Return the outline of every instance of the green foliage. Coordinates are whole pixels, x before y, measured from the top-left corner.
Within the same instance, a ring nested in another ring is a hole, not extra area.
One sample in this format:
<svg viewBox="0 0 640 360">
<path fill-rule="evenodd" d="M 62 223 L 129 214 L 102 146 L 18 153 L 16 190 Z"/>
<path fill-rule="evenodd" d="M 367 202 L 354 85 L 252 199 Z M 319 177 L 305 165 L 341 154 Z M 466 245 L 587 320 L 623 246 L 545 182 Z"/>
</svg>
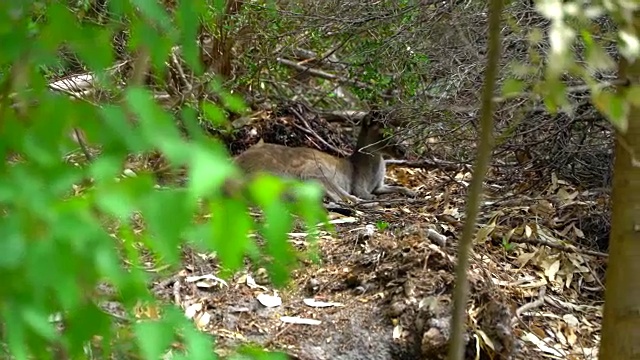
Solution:
<svg viewBox="0 0 640 360">
<path fill-rule="evenodd" d="M 373 39 L 366 38 L 354 42 L 348 49 L 355 54 L 351 60 L 360 66 L 350 67 L 351 75 L 361 80 L 370 86 L 364 88 L 356 87 L 351 88 L 360 99 L 373 103 L 384 101 L 381 95 L 396 90 L 401 89 L 407 97 L 415 96 L 419 90 L 423 90 L 425 85 L 423 75 L 429 63 L 429 59 L 427 55 L 411 48 L 387 49 L 387 38 L 399 29 L 391 24 L 384 24 L 377 28 L 378 36 Z M 397 65 L 404 71 L 386 73 L 380 70 L 389 68 L 389 53 L 394 52 L 403 54 L 399 58 L 402 63 Z M 401 18 L 402 23 L 413 21 L 411 12 Z"/>
<path fill-rule="evenodd" d="M 600 33 L 598 22 L 602 19 L 603 10 L 616 22 L 618 28 L 617 35 L 618 39 L 617 46 L 620 55 L 630 62 L 635 61 L 640 55 L 640 47 L 637 34 L 633 26 L 634 19 L 632 15 L 637 9 L 637 2 L 621 3 L 617 6 L 605 9 L 599 5 L 593 4 L 582 6 L 572 2 L 550 1 L 537 3 L 537 10 L 550 21 L 549 34 L 551 47 L 545 67 L 545 79 L 534 87 L 535 93 L 543 96 L 545 104 L 552 113 L 568 105 L 565 87 L 562 80 L 568 75 L 582 79 L 589 87 L 593 101 L 599 111 L 620 131 L 625 132 L 627 127 L 627 118 L 629 111 L 624 95 L 619 95 L 607 90 L 603 92 L 595 75 L 602 72 L 615 71 L 616 63 L 605 49 L 606 42 L 611 42 L 610 36 Z M 575 55 L 575 45 L 584 47 L 585 62 L 578 62 Z M 539 40 L 539 35 L 532 39 Z"/>
<path fill-rule="evenodd" d="M 506 98 L 513 96 L 517 96 L 520 95 L 523 90 L 525 86 L 524 82 L 520 80 L 516 79 L 508 79 L 503 83 L 502 88 L 502 95 Z"/>
<path fill-rule="evenodd" d="M 503 237 L 502 242 L 502 244 L 501 244 L 503 247 L 507 252 L 511 252 L 515 249 L 515 245 L 508 240 L 507 237 Z"/>
<path fill-rule="evenodd" d="M 388 229 L 389 224 L 387 222 L 383 221 L 378 221 L 377 223 L 376 221 L 376 226 L 379 231 L 384 231 L 387 227 Z"/>
<path fill-rule="evenodd" d="M 274 56 L 273 49 L 281 50 L 275 55 L 291 59 L 290 48 L 308 49 L 319 55 L 334 53 L 347 65 L 346 70 L 338 71 L 331 69 L 327 72 L 358 80 L 358 84 L 348 85 L 348 89 L 359 99 L 367 103 L 393 103 L 388 94 L 395 91 L 409 97 L 419 94 L 428 85 L 424 79 L 431 60 L 426 52 L 419 48 L 412 48 L 401 42 L 388 41 L 400 33 L 411 32 L 412 24 L 417 22 L 423 10 L 411 0 L 378 2 L 370 14 L 362 13 L 365 20 L 339 25 L 339 16 L 334 20 L 317 18 L 321 7 L 325 6 L 328 14 L 339 4 L 318 2 L 312 11 L 306 3 L 262 1 L 244 3 L 244 11 L 234 17 L 237 29 L 242 29 L 242 34 L 232 33 L 231 37 L 237 36 L 235 42 L 244 71 L 233 85 L 259 88 L 267 92 L 276 87 L 276 95 L 294 95 L 293 87 L 279 87 L 277 83 L 290 81 L 299 71 L 270 61 Z M 316 88 L 320 89 L 317 106 L 326 106 L 327 100 L 335 97 L 336 81 L 313 77 Z M 308 98 L 312 102 L 317 99 Z"/>
<path fill-rule="evenodd" d="M 92 1 L 74 2 L 72 9 L 61 2 L 13 1 L 0 2 L 0 70 L 0 227 L 2 234 L 0 265 L 0 320 L 4 327 L 0 337 L 14 359 L 51 358 L 52 349 L 63 351 L 71 358 L 85 358 L 87 351 L 97 351 L 107 358 L 117 349 L 126 349 L 115 340 L 135 337 L 135 347 L 130 341 L 123 345 L 145 359 L 159 359 L 174 341 L 183 341 L 185 352 L 173 358 L 214 359 L 212 339 L 196 330 L 177 308 L 159 307 L 160 317 L 137 320 L 129 336 L 123 336 L 113 317 L 100 309 L 95 291 L 97 284 L 107 283 L 117 290 L 116 299 L 123 304 L 133 320 L 135 306 L 143 303 L 157 308 L 147 288 L 149 277 L 141 264 L 142 252 L 148 249 L 158 262 L 179 266 L 179 247 L 192 242 L 216 253 L 227 273 L 241 268 L 245 256 L 257 248 L 246 235 L 257 228 L 266 240 L 265 252 L 274 260 L 267 265 L 276 284 L 284 284 L 296 258 L 285 236 L 294 223 L 292 213 L 300 215 L 311 232 L 327 216 L 319 205 L 322 194 L 314 184 L 286 184 L 275 178 L 261 177 L 248 184 L 249 198 L 227 198 L 219 189 L 226 179 L 238 175 L 221 143 L 207 138 L 195 124 L 196 111 L 186 108 L 181 114 L 193 139 L 185 141 L 177 129 L 175 118 L 157 104 L 147 89 L 133 85 L 124 89 L 120 103 L 100 104 L 70 99 L 66 94 L 53 92 L 46 87 L 52 70 L 61 66 L 60 49 L 64 47 L 94 73 L 101 75 L 115 62 L 111 41 L 116 30 L 126 23 L 130 31 L 130 51 L 146 50 L 154 71 L 163 73 L 170 48 L 181 44 L 185 60 L 196 73 L 201 72 L 195 40 L 200 17 L 211 16 L 203 0 L 183 1 L 172 15 L 156 1 L 110 0 L 108 16 L 101 14 L 101 24 L 85 20 Z M 152 175 L 120 176 L 124 155 L 158 149 L 174 165 L 189 168 L 189 180 L 186 188 L 155 189 Z M 62 161 L 67 150 L 75 146 L 67 135 L 73 126 L 81 126 L 89 138 L 102 145 L 102 155 L 82 168 Z M 222 105 L 203 103 L 200 111 L 211 121 L 223 124 L 225 111 L 242 113 L 245 107 L 242 101 L 218 85 L 214 86 Z M 257 225 L 246 210 L 250 204 L 264 209 L 265 222 Z M 283 203 L 279 195 L 291 188 L 297 192 L 297 202 Z M 52 318 L 55 314 L 64 320 L 65 330 L 60 332 Z M 143 230 L 135 227 L 131 218 L 139 215 L 145 225 Z M 86 347 L 98 334 L 102 340 L 99 347 Z M 200 216 L 202 202 L 211 218 Z M 19 153 L 24 160 L 4 161 Z M 94 179 L 89 189 L 81 186 L 89 178 Z M 253 358 L 264 358 L 267 354 L 252 354 Z"/>
</svg>

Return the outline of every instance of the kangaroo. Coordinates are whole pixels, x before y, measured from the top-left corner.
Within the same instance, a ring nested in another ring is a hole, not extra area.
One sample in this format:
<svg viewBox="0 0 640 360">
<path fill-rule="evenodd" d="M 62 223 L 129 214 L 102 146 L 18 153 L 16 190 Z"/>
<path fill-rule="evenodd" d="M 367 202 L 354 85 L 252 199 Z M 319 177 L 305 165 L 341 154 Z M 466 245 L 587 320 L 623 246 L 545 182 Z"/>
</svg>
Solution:
<svg viewBox="0 0 640 360">
<path fill-rule="evenodd" d="M 324 188 L 326 196 L 336 203 L 346 200 L 355 203 L 372 199 L 377 195 L 392 193 L 401 193 L 408 196 L 414 197 L 415 193 L 403 186 L 389 186 L 384 183 L 386 168 L 382 155 L 390 153 L 392 149 L 388 146 L 388 140 L 383 132 L 384 128 L 382 123 L 373 116 L 378 113 L 370 112 L 362 121 L 355 152 L 347 158 L 336 157 L 314 149 L 299 147 L 294 148 L 281 145 L 260 142 L 239 155 L 233 160 L 245 173 L 267 172 L 278 176 L 319 181 Z"/>
</svg>

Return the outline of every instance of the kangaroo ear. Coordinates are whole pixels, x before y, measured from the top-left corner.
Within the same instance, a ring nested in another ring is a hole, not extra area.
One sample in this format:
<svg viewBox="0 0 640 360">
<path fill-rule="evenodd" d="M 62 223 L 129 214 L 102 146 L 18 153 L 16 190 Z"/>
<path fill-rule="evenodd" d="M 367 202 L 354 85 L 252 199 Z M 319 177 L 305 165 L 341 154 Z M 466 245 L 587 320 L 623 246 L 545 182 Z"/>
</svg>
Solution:
<svg viewBox="0 0 640 360">
<path fill-rule="evenodd" d="M 372 120 L 391 127 L 401 127 L 406 124 L 407 121 L 404 119 L 402 111 L 397 109 L 384 109 L 386 110 L 378 109 L 373 110 L 368 113 Z"/>
<path fill-rule="evenodd" d="M 362 126 L 366 126 L 368 127 L 371 123 L 371 115 L 372 114 L 368 113 L 360 120 L 359 125 Z"/>
<path fill-rule="evenodd" d="M 263 146 L 265 144 L 262 138 L 260 138 L 260 139 L 256 144 L 252 145 L 247 149 L 246 150 L 259 148 Z"/>
<path fill-rule="evenodd" d="M 390 122 L 388 121 L 393 118 L 389 116 L 389 112 L 387 111 L 375 108 L 371 110 L 367 113 L 363 119 L 363 123 L 367 126 L 371 126 L 375 124 L 383 125 Z"/>
</svg>

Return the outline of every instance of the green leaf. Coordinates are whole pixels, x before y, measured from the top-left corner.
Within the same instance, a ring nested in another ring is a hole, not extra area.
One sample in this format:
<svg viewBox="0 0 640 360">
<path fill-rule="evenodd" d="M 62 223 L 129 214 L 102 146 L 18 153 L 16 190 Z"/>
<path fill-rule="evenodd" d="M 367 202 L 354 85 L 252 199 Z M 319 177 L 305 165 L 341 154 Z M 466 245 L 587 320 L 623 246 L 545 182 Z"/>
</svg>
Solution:
<svg viewBox="0 0 640 360">
<path fill-rule="evenodd" d="M 128 46 L 133 51 L 144 49 L 148 50 L 152 67 L 158 74 L 163 74 L 166 68 L 167 62 L 171 49 L 175 43 L 175 41 L 173 33 L 167 34 L 161 34 L 157 32 L 155 28 L 147 23 L 139 21 L 136 21 L 131 24 L 131 28 L 130 32 L 131 36 Z M 156 78 L 162 82 L 164 78 Z"/>
<path fill-rule="evenodd" d="M 285 189 L 285 186 L 283 181 L 277 177 L 269 174 L 258 174 L 253 180 L 250 185 L 249 189 L 253 199 L 262 207 L 265 207 L 279 200 Z"/>
<path fill-rule="evenodd" d="M 640 86 L 638 85 L 631 85 L 627 88 L 626 95 L 626 101 L 627 101 L 634 106 L 639 107 L 640 107 Z"/>
<path fill-rule="evenodd" d="M 166 31 L 170 28 L 172 22 L 166 11 L 161 7 L 159 2 L 143 0 L 130 0 L 142 13 L 146 17 L 150 20 L 156 25 Z"/>
<path fill-rule="evenodd" d="M 194 198 L 206 195 L 213 191 L 218 191 L 226 179 L 232 176 L 239 176 L 239 171 L 225 156 L 224 152 L 219 149 L 217 151 L 205 148 L 201 146 L 195 146 L 190 155 L 189 191 Z"/>
<path fill-rule="evenodd" d="M 209 242 L 211 238 L 211 231 L 210 222 L 205 223 L 199 223 L 185 230 L 184 236 L 187 241 L 191 245 L 195 248 L 200 252 L 211 250 L 208 246 Z"/>
<path fill-rule="evenodd" d="M 100 236 L 104 239 L 101 241 L 97 241 L 93 251 L 95 267 L 99 273 L 117 287 L 121 288 L 128 279 L 128 274 L 122 267 L 119 255 L 118 254 L 113 246 L 109 246 L 107 239 L 112 240 L 107 234 L 101 233 Z"/>
<path fill-rule="evenodd" d="M 66 309 L 71 309 L 78 305 L 81 300 L 81 293 L 82 294 L 76 274 L 82 273 L 83 281 L 89 282 L 96 278 L 93 268 L 83 269 L 84 256 L 73 248 L 69 243 L 54 237 L 55 238 L 32 243 L 29 256 L 25 264 L 25 277 L 32 286 L 36 286 L 44 291 L 54 284 L 55 286 L 53 294 L 62 307 Z M 67 261 L 70 257 L 75 259 L 75 261 Z"/>
<path fill-rule="evenodd" d="M 148 138 L 143 136 L 138 130 L 134 128 L 128 120 L 125 112 L 121 107 L 110 105 L 105 105 L 100 112 L 105 121 L 102 130 L 94 135 L 100 135 L 96 140 L 105 147 L 104 154 L 116 156 L 120 155 L 124 147 L 128 148 L 130 151 L 137 152 L 141 151 L 149 147 L 150 142 Z"/>
<path fill-rule="evenodd" d="M 139 117 L 141 122 L 148 123 L 147 127 L 154 123 L 156 115 L 159 115 L 159 110 L 157 106 L 153 101 L 153 95 L 147 90 L 140 87 L 129 87 L 125 93 L 127 104 L 135 114 Z"/>
<path fill-rule="evenodd" d="M 181 1 L 178 8 L 177 15 L 178 24 L 181 30 L 181 38 L 180 42 L 183 56 L 188 65 L 192 68 L 197 75 L 201 74 L 203 70 L 200 60 L 200 50 L 196 41 L 198 34 L 198 28 L 200 24 L 198 17 L 198 14 L 204 12 L 205 5 L 203 1 L 199 0 L 193 0 L 189 1 Z"/>
<path fill-rule="evenodd" d="M 181 117 L 189 136 L 197 143 L 204 143 L 212 141 L 210 137 L 206 136 L 202 128 L 198 123 L 196 110 L 192 107 L 183 107 Z"/>
<path fill-rule="evenodd" d="M 290 231 L 293 225 L 293 219 L 286 206 L 279 202 L 273 202 L 263 208 L 265 220 L 265 226 L 263 226 L 261 231 L 265 238 L 268 253 L 274 257 L 273 261 L 269 263 L 267 267 L 271 278 L 275 285 L 282 286 L 288 280 L 291 267 L 296 262 L 295 251 L 289 242 L 287 233 Z"/>
<path fill-rule="evenodd" d="M 151 277 L 144 269 L 147 248 L 171 261 L 178 261 L 183 238 L 199 237 L 216 249 L 223 265 L 234 270 L 242 266 L 248 254 L 259 261 L 259 246 L 247 237 L 255 226 L 243 199 L 222 199 L 219 188 L 229 176 L 241 176 L 222 144 L 203 135 L 194 108 L 184 108 L 181 114 L 191 137 L 185 142 L 171 113 L 155 102 L 152 92 L 141 88 L 121 88 L 120 76 L 112 76 L 114 54 L 112 34 L 124 32 L 129 35 L 127 45 L 151 56 L 147 74 L 162 87 L 167 78 L 165 70 L 172 46 L 179 44 L 189 72 L 201 72 L 197 37 L 202 18 L 217 21 L 216 9 L 223 12 L 228 2 L 182 1 L 172 14 L 162 2 L 110 0 L 107 12 L 94 12 L 89 1 L 73 2 L 5 2 L 0 5 L 0 79 L 15 102 L 29 104 L 19 114 L 9 108 L 1 120 L 0 158 L 13 152 L 24 155 L 25 162 L 4 162 L 0 167 L 0 229 L 5 236 L 1 246 L 0 277 L 4 278 L 2 312 L 5 340 L 11 359 L 50 358 L 51 345 L 62 346 L 69 358 L 94 357 L 87 342 L 97 335 L 104 339 L 98 357 L 111 358 L 110 347 L 127 346 L 134 357 L 160 358 L 178 333 L 187 347 L 181 358 L 215 359 L 209 335 L 198 332 L 180 310 L 163 312 L 164 319 L 112 328 L 112 318 L 100 310 L 94 289 L 103 282 L 114 286 L 116 300 L 128 309 L 138 302 L 154 300 L 147 288 Z M 265 210 L 265 233 L 275 257 L 273 274 L 282 279 L 295 258 L 284 233 L 292 226 L 289 208 L 299 206 L 309 225 L 321 218 L 317 205 L 304 197 L 296 204 L 282 203 L 279 197 L 287 186 L 276 181 L 266 187 L 277 192 L 262 200 Z M 138 168 L 138 155 L 157 149 L 173 167 L 186 166 L 190 172 L 189 187 L 183 190 L 155 190 L 153 176 Z M 96 76 L 96 93 L 87 93 L 88 101 L 75 99 L 62 92 L 50 91 L 49 81 L 84 70 L 85 66 Z M 244 113 L 247 104 L 218 80 L 216 87 L 220 108 L 202 106 L 206 117 L 224 124 L 226 111 Z M 91 145 L 101 151 L 90 163 L 73 163 L 80 146 L 68 138 L 71 127 L 82 127 Z M 195 218 L 202 224 L 194 224 L 193 217 L 199 200 L 211 203 L 212 218 Z M 64 314 L 66 330 L 59 333 L 48 317 L 57 312 Z M 120 331 L 135 330 L 140 347 L 132 346 Z M 312 31 L 313 46 L 325 45 L 321 31 Z M 132 179 L 121 175 L 124 163 L 139 174 Z M 143 214 L 143 229 L 131 219 L 134 212 Z M 371 77 L 388 82 L 389 76 L 370 71 Z M 250 73 L 259 73 L 261 64 L 250 64 Z M 286 28 L 286 22 L 272 25 L 277 31 Z M 243 19 L 229 26 L 244 26 Z M 258 352 L 255 357 L 274 358 Z M 277 15 L 274 5 L 269 16 Z M 379 63 L 369 67 L 377 71 Z"/>
<path fill-rule="evenodd" d="M 38 335 L 50 341 L 54 341 L 57 337 L 57 332 L 54 326 L 48 320 L 48 314 L 38 310 L 37 311 L 35 307 L 32 306 L 28 307 L 23 307 L 21 312 L 24 320 L 26 324 L 28 324 L 31 330 Z"/>
<path fill-rule="evenodd" d="M 0 258 L 0 269 L 15 269 L 19 267 L 27 254 L 26 240 L 18 223 L 15 218 L 4 218 L 0 223 L 0 228 L 3 232 L 3 239 L 0 243 L 0 254 L 4 254 Z"/>
<path fill-rule="evenodd" d="M 6 340 L 10 351 L 16 360 L 27 360 L 29 357 L 28 347 L 26 346 L 26 323 L 22 321 L 20 310 L 12 302 L 3 304 L 2 310 L 2 316 L 5 329 L 3 335 L 6 336 Z"/>
<path fill-rule="evenodd" d="M 506 98 L 510 98 L 520 96 L 525 88 L 525 84 L 522 80 L 510 78 L 503 83 L 502 90 L 502 96 Z"/>
<path fill-rule="evenodd" d="M 603 92 L 605 91 L 592 94 L 592 101 L 597 109 L 611 122 L 613 126 L 621 132 L 626 133 L 628 125 L 629 104 L 620 96 L 610 92 Z"/>
<path fill-rule="evenodd" d="M 213 10 L 216 12 L 220 13 L 225 10 L 226 4 L 226 0 L 213 0 Z"/>
<path fill-rule="evenodd" d="M 297 202 L 296 213 L 300 214 L 305 221 L 307 228 L 314 228 L 319 223 L 328 221 L 328 216 L 322 204 L 322 200 L 324 196 L 324 191 L 322 186 L 317 182 L 310 182 L 305 182 L 297 183 L 294 187 L 297 197 Z"/>
<path fill-rule="evenodd" d="M 242 266 L 244 255 L 250 241 L 248 236 L 252 228 L 253 221 L 248 213 L 244 203 L 235 199 L 220 197 L 212 202 L 210 207 L 212 216 L 210 223 L 211 229 L 209 242 L 220 258 L 222 264 L 226 269 L 235 270 Z"/>
<path fill-rule="evenodd" d="M 638 45 L 638 38 L 635 31 L 634 27 L 631 23 L 627 23 L 620 27 L 617 32 L 618 38 L 618 50 L 621 55 L 630 63 L 634 63 L 640 54 L 640 48 Z M 632 11 L 630 8 L 628 11 Z"/>
<path fill-rule="evenodd" d="M 241 97 L 235 94 L 223 93 L 221 96 L 225 107 L 233 112 L 238 113 L 242 113 L 247 109 L 246 105 Z"/>
<path fill-rule="evenodd" d="M 264 211 L 265 225 L 260 229 L 266 240 L 267 250 L 270 254 L 274 256 L 274 260 L 268 265 L 269 272 L 273 280 L 276 285 L 282 285 L 287 280 L 289 268 L 295 258 L 292 247 L 289 243 L 287 234 L 293 226 L 293 220 L 288 208 L 281 200 L 281 196 L 285 189 L 284 183 L 277 177 L 265 174 L 256 177 L 248 187 L 253 198 Z"/>
<path fill-rule="evenodd" d="M 561 108 L 568 105 L 568 101 L 566 95 L 566 86 L 557 78 L 550 74 L 546 74 L 547 78 L 542 82 L 536 85 L 535 92 L 543 96 L 543 101 L 549 112 L 555 114 Z"/>
<path fill-rule="evenodd" d="M 66 320 L 67 325 L 66 334 L 70 344 L 71 350 L 71 355 L 77 358 L 81 358 L 84 353 L 84 346 L 96 333 L 100 334 L 109 332 L 111 323 L 109 315 L 104 312 L 91 302 L 86 302 L 75 307 Z"/>
<path fill-rule="evenodd" d="M 587 63 L 589 67 L 598 70 L 612 70 L 616 67 L 616 63 L 608 54 L 605 49 L 596 42 L 588 31 L 584 30 L 581 33 L 585 46 Z"/>
<path fill-rule="evenodd" d="M 90 168 L 90 174 L 98 183 L 103 184 L 107 183 L 112 184 L 115 178 L 119 175 L 120 171 L 120 166 L 115 158 L 106 156 L 95 159 Z"/>
<path fill-rule="evenodd" d="M 5 16 L 5 21 L 1 21 L 0 30 L 0 42 L 2 45 L 2 51 L 0 51 L 0 63 L 5 64 L 12 63 L 23 54 L 24 50 L 28 48 L 30 44 L 27 40 L 29 37 L 29 33 L 28 22 L 24 21 L 24 19 L 19 19 L 16 21 L 8 21 L 9 19 Z"/>
<path fill-rule="evenodd" d="M 182 230 L 190 224 L 195 204 L 179 192 L 168 190 L 164 190 L 149 194 L 148 198 L 142 201 L 142 205 L 143 213 L 151 238 L 147 245 L 163 256 L 171 263 L 178 263 L 179 257 L 178 246 L 181 240 Z"/>
<path fill-rule="evenodd" d="M 118 218 L 126 218 L 131 215 L 131 214 L 135 208 L 135 203 L 128 193 L 127 188 L 115 184 L 112 186 L 103 188 L 102 191 L 97 192 L 95 195 L 96 204 L 100 207 L 101 210 L 114 215 Z"/>
<path fill-rule="evenodd" d="M 279 352 L 268 352 L 261 348 L 257 346 L 253 345 L 243 345 L 237 350 L 238 354 L 234 354 L 229 360 L 286 360 L 290 358 L 286 354 Z"/>
<path fill-rule="evenodd" d="M 316 262 L 320 260 L 317 254 L 317 241 L 319 233 L 318 225 L 321 225 L 325 230 L 334 231 L 333 225 L 328 222 L 328 215 L 322 204 L 322 199 L 324 196 L 324 191 L 321 185 L 316 182 L 304 182 L 296 184 L 294 188 L 297 196 L 297 200 L 295 208 L 295 212 L 303 218 L 306 230 L 309 234 L 308 240 L 309 242 L 309 254 L 312 261 Z"/>
<path fill-rule="evenodd" d="M 535 27 L 529 31 L 527 36 L 530 43 L 534 45 L 538 44 L 544 40 L 545 36 L 542 30 L 536 27 Z"/>
<path fill-rule="evenodd" d="M 115 57 L 111 46 L 94 46 L 95 43 L 109 44 L 112 40 L 113 35 L 108 28 L 100 28 L 93 26 L 84 26 L 83 30 L 78 32 L 76 39 L 72 43 L 74 52 L 75 50 L 82 61 L 88 65 L 93 71 L 97 72 L 105 69 L 113 65 Z"/>
<path fill-rule="evenodd" d="M 139 117 L 139 130 L 148 142 L 162 151 L 172 163 L 181 164 L 188 160 L 190 156 L 189 151 L 190 146 L 184 142 L 181 138 L 172 116 L 161 109 L 154 101 L 150 92 L 142 88 L 133 87 L 128 89 L 126 93 L 127 102 L 132 111 Z"/>
<path fill-rule="evenodd" d="M 225 112 L 219 107 L 215 104 L 210 102 L 202 102 L 202 108 L 204 112 L 206 118 L 210 123 L 216 127 L 227 124 L 227 120 Z"/>
<path fill-rule="evenodd" d="M 79 33 L 77 22 L 68 9 L 61 4 L 57 3 L 52 3 L 47 9 L 47 14 L 50 19 L 50 21 L 44 24 L 40 34 L 38 44 L 40 45 L 40 49 L 52 54 L 56 52 L 62 43 L 69 40 L 69 35 L 74 36 Z"/>
<path fill-rule="evenodd" d="M 199 332 L 191 326 L 184 328 L 184 334 L 186 342 L 187 352 L 189 355 L 188 359 L 209 360 L 214 360 L 219 358 L 213 350 L 212 352 L 213 345 L 210 335 Z"/>
<path fill-rule="evenodd" d="M 145 359 L 152 360 L 160 359 L 173 340 L 173 330 L 171 326 L 160 321 L 150 321 L 142 321 L 135 324 L 135 330 L 136 338 Z"/>
<path fill-rule="evenodd" d="M 386 222 L 382 221 L 378 221 L 377 223 L 376 221 L 376 226 L 379 231 L 383 231 L 388 228 L 389 224 Z"/>
<path fill-rule="evenodd" d="M 107 2 L 108 8 L 110 12 L 117 16 L 123 17 L 126 15 L 134 15 L 133 5 L 134 6 L 132 2 L 128 0 L 112 0 Z"/>
</svg>

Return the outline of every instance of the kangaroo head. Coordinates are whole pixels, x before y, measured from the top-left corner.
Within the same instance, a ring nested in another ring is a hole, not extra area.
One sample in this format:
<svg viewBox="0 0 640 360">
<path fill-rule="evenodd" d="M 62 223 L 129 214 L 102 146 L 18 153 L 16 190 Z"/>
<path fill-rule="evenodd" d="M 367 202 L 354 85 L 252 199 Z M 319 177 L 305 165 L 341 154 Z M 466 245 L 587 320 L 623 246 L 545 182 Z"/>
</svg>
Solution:
<svg viewBox="0 0 640 360">
<path fill-rule="evenodd" d="M 372 110 L 361 121 L 361 128 L 357 144 L 357 151 L 361 149 L 362 152 L 369 153 L 375 153 L 380 154 L 384 153 L 394 157 L 399 157 L 398 148 L 390 141 L 392 134 L 391 127 L 386 127 L 385 124 L 394 125 L 398 122 L 383 112 L 378 110 Z"/>
</svg>

